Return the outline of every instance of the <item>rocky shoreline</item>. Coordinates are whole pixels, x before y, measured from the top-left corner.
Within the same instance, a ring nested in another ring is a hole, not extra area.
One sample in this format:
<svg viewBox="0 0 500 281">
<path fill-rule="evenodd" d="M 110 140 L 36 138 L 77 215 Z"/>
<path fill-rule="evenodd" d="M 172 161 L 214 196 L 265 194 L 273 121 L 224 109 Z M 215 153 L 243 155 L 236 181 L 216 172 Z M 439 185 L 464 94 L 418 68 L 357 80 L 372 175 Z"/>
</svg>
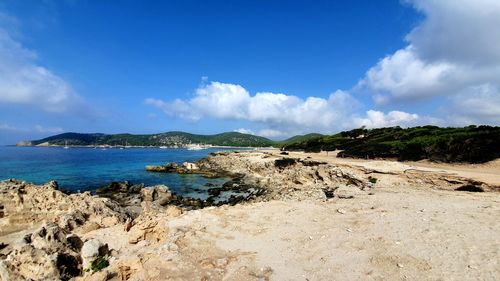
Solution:
<svg viewBox="0 0 500 281">
<path fill-rule="evenodd" d="M 208 189 L 208 200 L 197 200 L 173 194 L 166 186 L 145 187 L 124 182 L 112 184 L 93 195 L 89 193 L 65 194 L 54 181 L 40 186 L 16 180 L 0 182 L 0 280 L 283 280 L 307 278 L 293 274 L 311 274 L 316 277 L 308 280 L 323 280 L 329 276 L 348 276 L 340 279 L 365 280 L 366 275 L 342 275 L 344 271 L 339 268 L 334 275 L 329 269 L 335 264 L 345 264 L 337 259 L 321 260 L 326 252 L 319 250 L 311 257 L 305 248 L 297 257 L 294 250 L 281 249 L 281 259 L 267 251 L 275 247 L 289 247 L 293 249 L 316 241 L 318 249 L 328 249 L 333 244 L 343 253 L 344 244 L 336 240 L 347 235 L 355 236 L 356 229 L 380 224 L 392 225 L 392 219 L 383 215 L 403 202 L 405 206 L 394 209 L 395 221 L 405 220 L 414 224 L 412 216 L 423 214 L 421 206 L 435 201 L 440 202 L 441 213 L 453 213 L 455 206 L 469 206 L 478 216 L 467 224 L 479 221 L 478 229 L 488 219 L 493 233 L 500 230 L 494 214 L 498 214 L 498 185 L 449 174 L 422 170 L 373 168 L 318 159 L 313 155 L 282 155 L 274 151 L 216 152 L 196 163 L 147 168 L 155 172 L 198 173 L 213 177 L 231 175 L 232 179 L 222 186 Z M 401 277 L 404 265 L 408 271 L 413 261 L 398 254 L 394 261 L 396 270 L 380 267 L 380 261 L 371 256 L 366 260 L 350 261 L 359 269 L 345 269 L 352 274 L 370 267 L 373 280 Z M 359 226 L 356 221 L 373 214 L 379 219 Z M 446 276 L 446 272 L 436 271 L 422 267 L 427 276 Z M 360 251 L 349 250 L 350 255 L 364 255 L 364 249 L 371 249 L 372 245 L 364 244 Z M 484 276 L 499 276 L 499 271 L 486 266 Z M 293 269 L 284 267 L 278 260 L 289 261 L 284 264 L 302 261 Z M 325 265 L 309 271 L 311 258 Z M 391 226 L 400 233 L 410 230 L 404 224 Z M 498 258 L 498 254 L 484 249 L 483 254 L 492 259 Z M 491 248 L 500 243 L 496 238 L 482 246 Z M 368 228 L 365 233 L 369 237 L 380 230 Z M 335 229 L 338 224 L 349 225 L 340 232 Z M 420 231 L 420 218 L 412 231 Z M 485 209 L 477 209 L 478 202 L 489 207 Z M 225 194 L 232 194 L 223 200 L 215 200 Z M 404 276 L 417 277 L 411 270 Z M 464 191 L 484 191 L 478 195 Z M 426 209 L 436 209 L 435 205 L 426 205 Z M 390 229 L 385 229 L 386 236 L 391 237 Z M 354 212 L 360 212 L 356 217 L 348 216 Z M 293 233 L 295 237 L 288 239 L 286 235 Z M 426 237 L 423 225 L 421 236 Z M 476 276 L 456 271 L 469 277 Z M 453 215 L 461 219 L 460 212 Z M 463 200 L 459 205 L 453 200 Z"/>
</svg>

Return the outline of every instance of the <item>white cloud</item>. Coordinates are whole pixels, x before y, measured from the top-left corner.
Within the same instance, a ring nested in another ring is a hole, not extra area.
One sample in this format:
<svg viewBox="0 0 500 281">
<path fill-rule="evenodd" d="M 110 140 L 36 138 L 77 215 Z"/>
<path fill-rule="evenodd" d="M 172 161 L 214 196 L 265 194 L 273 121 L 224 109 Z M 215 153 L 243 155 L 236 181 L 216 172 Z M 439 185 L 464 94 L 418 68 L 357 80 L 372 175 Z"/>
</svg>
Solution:
<svg viewBox="0 0 500 281">
<path fill-rule="evenodd" d="M 246 89 L 239 85 L 217 82 L 211 82 L 196 89 L 194 97 L 187 100 L 176 100 L 169 102 L 157 99 L 147 99 L 145 103 L 156 107 L 162 110 L 168 115 L 180 117 L 184 119 L 195 121 L 206 117 L 229 120 L 243 120 L 266 125 L 268 128 L 258 134 L 275 137 L 285 134 L 281 131 L 300 131 L 304 130 L 311 131 L 323 131 L 338 128 L 340 123 L 358 106 L 358 102 L 346 92 L 338 91 L 330 94 L 328 98 L 309 97 L 305 99 L 280 93 L 259 92 L 252 96 Z"/>
<path fill-rule="evenodd" d="M 405 39 L 416 47 L 416 52 L 425 60 L 433 61 L 444 60 L 469 65 L 480 65 L 497 64 L 500 60 L 500 34 L 497 29 L 500 24 L 500 1 L 496 0 L 413 0 L 411 2 L 415 8 L 425 14 L 425 20 L 410 32 Z"/>
<path fill-rule="evenodd" d="M 63 112 L 74 106 L 82 103 L 82 99 L 77 95 L 69 84 L 61 78 L 46 68 L 37 64 L 36 60 L 37 56 L 34 52 L 25 48 L 18 42 L 13 39 L 6 30 L 0 27 L 0 103 L 11 104 L 29 105 L 50 112 Z"/>
<path fill-rule="evenodd" d="M 408 126 L 415 125 L 419 121 L 420 117 L 416 114 L 412 114 L 404 112 L 398 111 L 391 111 L 386 114 L 384 112 L 372 110 L 366 111 L 366 117 L 362 118 L 354 118 L 354 122 L 358 128 L 359 127 L 364 126 L 368 128 L 391 127 L 392 126 Z"/>
<path fill-rule="evenodd" d="M 377 93 L 386 93 L 396 98 L 409 98 L 431 96 L 442 94 L 450 86 L 454 87 L 456 85 L 450 85 L 449 77 L 450 73 L 456 72 L 456 66 L 445 62 L 427 63 L 419 59 L 412 46 L 406 48 L 398 51 L 392 55 L 386 57 L 368 71 L 365 78 L 361 83 L 367 85 Z M 375 98 L 375 102 L 379 103 L 383 103 L 388 101 L 387 97 L 379 94 Z"/>
<path fill-rule="evenodd" d="M 255 135 L 255 132 L 252 130 L 244 128 L 240 128 L 233 131 L 244 134 L 248 134 Z"/>
<path fill-rule="evenodd" d="M 36 125 L 35 128 L 35 130 L 41 133 L 62 133 L 64 130 L 62 128 L 58 127 L 44 127 L 40 125 Z"/>
<path fill-rule="evenodd" d="M 485 94 L 483 90 L 483 84 L 496 89 L 500 88 L 500 33 L 497 29 L 500 25 L 500 0 L 442 0 L 438 1 L 426 0 L 412 0 L 408 2 L 425 15 L 424 20 L 413 29 L 406 37 L 408 46 L 385 57 L 367 72 L 365 77 L 360 81 L 359 86 L 366 87 L 372 91 L 375 104 L 385 104 L 395 100 L 429 99 L 438 96 L 443 96 L 456 105 L 454 119 L 459 117 L 477 122 L 499 121 L 499 112 L 490 108 L 498 103 L 498 91 Z M 453 119 L 447 121 L 453 124 Z M 477 117 L 471 120 L 470 116 Z"/>
<path fill-rule="evenodd" d="M 468 88 L 451 98 L 451 106 L 445 111 L 450 117 L 450 121 L 457 125 L 465 125 L 481 123 L 496 125 L 500 124 L 500 87 L 492 84 L 485 84 Z"/>
<path fill-rule="evenodd" d="M 268 138 L 273 139 L 278 139 L 286 137 L 291 135 L 290 132 L 286 131 L 282 131 L 273 129 L 263 129 L 259 131 L 257 135 Z"/>
</svg>

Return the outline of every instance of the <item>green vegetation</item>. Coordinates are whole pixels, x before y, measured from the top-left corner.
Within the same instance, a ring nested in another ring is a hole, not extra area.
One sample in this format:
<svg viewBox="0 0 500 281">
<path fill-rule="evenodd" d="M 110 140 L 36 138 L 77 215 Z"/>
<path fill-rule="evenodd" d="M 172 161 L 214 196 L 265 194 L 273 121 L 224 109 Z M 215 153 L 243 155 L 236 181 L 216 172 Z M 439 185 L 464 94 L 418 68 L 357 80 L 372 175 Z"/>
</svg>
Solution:
<svg viewBox="0 0 500 281">
<path fill-rule="evenodd" d="M 374 129 L 370 130 L 363 128 L 342 132 L 335 135 L 317 137 L 308 140 L 291 143 L 281 146 L 287 150 L 302 150 L 311 152 L 342 150 L 337 157 L 371 158 L 396 158 L 400 160 L 416 160 L 427 159 L 445 162 L 459 162 L 480 163 L 489 161 L 500 157 L 500 127 L 484 126 L 470 126 L 462 128 L 442 128 L 434 126 L 425 126 L 404 129 L 397 127 Z"/>
<path fill-rule="evenodd" d="M 120 134 L 107 135 L 105 134 L 95 134 L 65 133 L 38 140 L 31 141 L 29 144 L 36 145 L 44 143 L 48 143 L 52 145 L 89 145 L 136 146 L 181 146 L 189 144 L 202 144 L 224 146 L 264 147 L 268 146 L 272 146 L 274 142 L 266 138 L 247 134 L 243 134 L 235 132 L 230 132 L 213 135 L 199 135 L 182 132 L 169 132 L 160 134 L 144 135 Z"/>
<path fill-rule="evenodd" d="M 305 142 L 306 141 L 324 136 L 324 135 L 316 133 L 309 133 L 311 134 L 293 136 L 293 137 L 290 138 L 282 141 L 277 142 L 278 146 L 282 147 L 285 146 L 295 143 Z"/>
<path fill-rule="evenodd" d="M 93 272 L 98 272 L 105 268 L 109 266 L 108 256 L 102 256 L 100 257 L 99 257 L 93 261 L 92 262 L 90 266 L 90 270 Z"/>
<path fill-rule="evenodd" d="M 361 128 L 332 135 L 311 134 L 296 136 L 283 141 L 275 142 L 263 137 L 234 132 L 230 132 L 213 135 L 200 135 L 183 132 L 170 132 L 158 134 L 146 135 L 118 134 L 111 135 L 101 134 L 90 134 L 66 133 L 25 143 L 29 145 L 35 145 L 46 143 L 53 145 L 79 145 L 146 146 L 184 146 L 188 144 L 202 144 L 222 146 L 245 147 L 263 147 L 274 146 L 289 150 L 303 150 L 307 152 L 342 150 L 337 156 L 342 157 L 367 158 L 395 158 L 399 160 L 416 160 L 427 159 L 445 162 L 459 162 L 480 163 L 489 161 L 500 157 L 500 127 L 484 126 L 470 126 L 462 128 L 442 128 L 434 126 L 424 126 L 404 129 L 397 127 L 374 129 Z"/>
<path fill-rule="evenodd" d="M 369 182 L 373 184 L 376 184 L 377 182 L 377 178 L 376 178 L 369 176 L 368 179 Z"/>
</svg>

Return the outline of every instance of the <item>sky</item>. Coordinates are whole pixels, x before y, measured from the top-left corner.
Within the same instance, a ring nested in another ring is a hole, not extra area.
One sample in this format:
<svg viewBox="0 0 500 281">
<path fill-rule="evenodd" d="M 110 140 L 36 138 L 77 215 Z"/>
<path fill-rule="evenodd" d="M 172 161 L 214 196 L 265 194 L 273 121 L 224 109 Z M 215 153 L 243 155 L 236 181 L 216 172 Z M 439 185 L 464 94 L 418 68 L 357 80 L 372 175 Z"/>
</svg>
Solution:
<svg viewBox="0 0 500 281">
<path fill-rule="evenodd" d="M 413 126 L 421 125 L 462 126 L 473 124 L 500 125 L 500 0 L 384 0 L 320 1 L 238 0 L 170 1 L 0 0 L 0 144 L 12 144 L 22 140 L 36 139 L 64 132 L 100 133 L 155 133 L 178 130 L 203 134 L 235 131 L 259 135 L 274 139 L 283 139 L 293 135 L 314 132 L 329 134 L 360 127 Z"/>
</svg>

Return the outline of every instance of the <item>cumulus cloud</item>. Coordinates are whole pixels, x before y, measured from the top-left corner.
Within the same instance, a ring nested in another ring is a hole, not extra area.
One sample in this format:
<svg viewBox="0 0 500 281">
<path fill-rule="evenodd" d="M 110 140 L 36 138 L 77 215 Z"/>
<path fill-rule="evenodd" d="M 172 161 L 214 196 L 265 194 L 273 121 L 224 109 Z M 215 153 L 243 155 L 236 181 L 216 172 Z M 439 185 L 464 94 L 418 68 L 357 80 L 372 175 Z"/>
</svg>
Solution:
<svg viewBox="0 0 500 281">
<path fill-rule="evenodd" d="M 328 98 L 308 97 L 304 99 L 295 96 L 279 93 L 259 92 L 252 96 L 243 86 L 233 84 L 217 82 L 200 85 L 192 98 L 185 100 L 176 99 L 170 102 L 151 98 L 145 100 L 146 104 L 159 108 L 168 115 L 192 121 L 197 121 L 203 118 L 211 118 L 248 121 L 262 128 L 258 129 L 239 128 L 234 131 L 238 132 L 257 135 L 273 139 L 279 139 L 293 135 L 314 132 L 331 133 L 340 130 L 364 126 L 371 128 L 389 126 L 408 126 L 429 122 L 429 118 L 422 118 L 416 114 L 399 111 L 384 112 L 371 110 L 367 111 L 365 116 L 360 117 L 356 112 L 360 103 L 347 92 L 339 90 L 329 95 Z"/>
<path fill-rule="evenodd" d="M 76 105 L 82 103 L 82 99 L 76 94 L 69 83 L 46 68 L 37 64 L 37 54 L 31 50 L 25 48 L 18 42 L 12 38 L 6 30 L 0 27 L 0 103 L 9 104 L 29 105 L 43 110 L 49 112 L 63 112 Z"/>
<path fill-rule="evenodd" d="M 178 99 L 170 102 L 151 98 L 144 100 L 146 104 L 157 107 L 169 115 L 176 116 L 189 120 L 194 121 L 207 117 L 228 120 L 243 120 L 267 125 L 267 130 L 259 131 L 258 134 L 273 137 L 284 135 L 280 128 L 304 130 L 304 129 L 324 131 L 338 126 L 340 122 L 358 106 L 358 102 L 348 93 L 341 91 L 337 91 L 329 95 L 328 98 L 310 97 L 303 99 L 296 96 L 281 93 L 261 92 L 252 95 L 242 86 L 233 84 L 217 82 L 212 82 L 200 86 L 195 92 L 194 97 L 186 100 Z"/>
<path fill-rule="evenodd" d="M 233 131 L 244 134 L 248 134 L 255 135 L 255 132 L 253 130 L 244 128 L 240 128 Z"/>
<path fill-rule="evenodd" d="M 498 101 L 498 92 L 490 89 L 498 89 L 500 84 L 500 33 L 497 29 L 500 25 L 500 1 L 494 0 L 443 0 L 439 1 L 425 0 L 412 0 L 408 2 L 425 16 L 424 20 L 419 24 L 406 36 L 407 46 L 380 60 L 377 64 L 367 71 L 366 76 L 360 81 L 359 86 L 369 88 L 372 92 L 375 103 L 384 104 L 397 100 L 429 99 L 438 96 L 444 96 L 455 105 L 455 118 L 459 117 L 477 122 L 498 122 L 499 112 L 491 109 Z"/>
<path fill-rule="evenodd" d="M 362 118 L 354 118 L 354 122 L 357 127 L 365 126 L 367 128 L 389 127 L 394 126 L 409 126 L 417 124 L 418 121 L 420 121 L 420 117 L 416 114 L 412 114 L 400 111 L 391 111 L 386 114 L 386 113 L 380 111 L 370 110 L 366 112 L 366 117 Z"/>
<path fill-rule="evenodd" d="M 500 88 L 498 85 L 488 84 L 481 85 L 468 88 L 451 98 L 451 104 L 445 111 L 450 117 L 456 125 L 464 125 L 481 123 L 498 125 L 500 122 Z"/>
</svg>

